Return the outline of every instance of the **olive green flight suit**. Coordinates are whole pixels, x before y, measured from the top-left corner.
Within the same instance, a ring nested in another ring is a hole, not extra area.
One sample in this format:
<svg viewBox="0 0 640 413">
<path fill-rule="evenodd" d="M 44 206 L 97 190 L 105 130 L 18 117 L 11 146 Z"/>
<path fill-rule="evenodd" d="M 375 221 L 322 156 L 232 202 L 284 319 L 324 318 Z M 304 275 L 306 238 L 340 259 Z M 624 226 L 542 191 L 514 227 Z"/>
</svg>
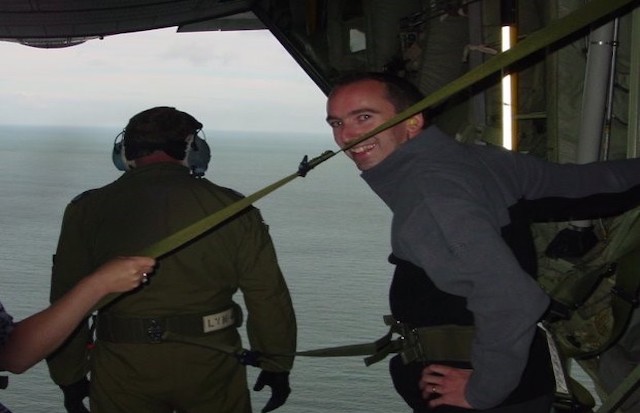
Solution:
<svg viewBox="0 0 640 413">
<path fill-rule="evenodd" d="M 126 294 L 99 311 L 100 315 L 133 319 L 185 316 L 198 319 L 203 314 L 216 313 L 231 307 L 233 294 L 241 290 L 247 310 L 246 326 L 251 348 L 267 355 L 260 368 L 272 371 L 290 370 L 296 343 L 296 322 L 288 289 L 279 267 L 271 238 L 258 210 L 250 208 L 159 260 L 148 284 Z M 234 327 L 208 333 L 194 332 L 199 345 L 167 341 L 157 343 L 121 340 L 97 340 L 95 348 L 89 350 L 86 344 L 91 339 L 87 323 L 83 323 L 61 349 L 48 359 L 50 374 L 57 385 L 73 384 L 91 371 L 91 409 L 93 413 L 134 412 L 138 413 L 189 412 L 251 412 L 245 367 L 234 357 L 210 347 L 221 345 L 241 349 L 240 335 Z M 134 255 L 144 248 L 238 200 L 241 195 L 206 180 L 190 176 L 188 169 L 178 164 L 160 163 L 133 169 L 105 187 L 85 192 L 69 204 L 65 211 L 52 273 L 51 300 L 56 301 L 81 278 L 112 257 Z"/>
</svg>

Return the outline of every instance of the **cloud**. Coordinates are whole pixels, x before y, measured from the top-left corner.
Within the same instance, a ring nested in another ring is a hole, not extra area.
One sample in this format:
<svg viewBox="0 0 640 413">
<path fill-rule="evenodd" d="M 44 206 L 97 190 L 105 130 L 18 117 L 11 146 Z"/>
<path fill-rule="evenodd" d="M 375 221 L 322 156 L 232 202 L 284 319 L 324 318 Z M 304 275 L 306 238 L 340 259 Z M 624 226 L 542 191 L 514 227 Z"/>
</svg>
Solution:
<svg viewBox="0 0 640 413">
<path fill-rule="evenodd" d="M 0 68 L 0 124 L 17 124 L 103 126 L 121 125 L 138 111 L 157 105 L 172 105 L 192 113 L 204 123 L 219 129 L 269 131 L 302 131 L 328 133 L 324 124 L 324 95 L 268 31 L 176 33 L 174 28 L 106 37 L 66 49 L 37 49 L 0 41 L 3 64 Z"/>
</svg>

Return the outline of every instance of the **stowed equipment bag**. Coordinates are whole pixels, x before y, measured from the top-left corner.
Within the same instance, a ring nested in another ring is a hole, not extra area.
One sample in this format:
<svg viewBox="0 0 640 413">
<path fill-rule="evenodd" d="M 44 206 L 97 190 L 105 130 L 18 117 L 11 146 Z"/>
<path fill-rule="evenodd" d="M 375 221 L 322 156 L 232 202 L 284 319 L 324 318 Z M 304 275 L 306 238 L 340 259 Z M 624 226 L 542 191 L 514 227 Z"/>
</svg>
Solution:
<svg viewBox="0 0 640 413">
<path fill-rule="evenodd" d="M 566 260 L 541 257 L 538 281 L 554 300 L 546 325 L 554 338 L 564 362 L 574 359 L 592 379 L 601 398 L 605 400 L 624 379 L 630 368 L 625 372 L 619 371 L 615 374 L 603 374 L 602 359 L 610 359 L 613 354 L 626 358 L 623 363 L 631 366 L 640 364 L 640 357 L 636 352 L 636 358 L 629 352 L 615 348 L 623 337 L 627 347 L 640 341 L 640 328 L 630 328 L 630 322 L 638 303 L 638 293 L 640 289 L 640 209 L 636 208 L 614 219 L 609 220 L 602 227 L 601 241 L 585 256 L 572 262 Z M 573 380 L 572 390 L 578 393 L 584 393 Z"/>
</svg>

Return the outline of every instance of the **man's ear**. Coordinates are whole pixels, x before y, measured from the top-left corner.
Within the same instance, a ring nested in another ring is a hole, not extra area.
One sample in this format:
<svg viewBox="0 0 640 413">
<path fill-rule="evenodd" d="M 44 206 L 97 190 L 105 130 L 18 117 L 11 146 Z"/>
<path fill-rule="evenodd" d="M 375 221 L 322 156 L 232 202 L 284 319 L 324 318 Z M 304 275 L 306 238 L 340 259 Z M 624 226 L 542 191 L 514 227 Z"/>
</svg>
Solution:
<svg viewBox="0 0 640 413">
<path fill-rule="evenodd" d="M 405 120 L 407 129 L 412 137 L 416 135 L 423 129 L 425 124 L 423 114 L 417 114 Z"/>
</svg>

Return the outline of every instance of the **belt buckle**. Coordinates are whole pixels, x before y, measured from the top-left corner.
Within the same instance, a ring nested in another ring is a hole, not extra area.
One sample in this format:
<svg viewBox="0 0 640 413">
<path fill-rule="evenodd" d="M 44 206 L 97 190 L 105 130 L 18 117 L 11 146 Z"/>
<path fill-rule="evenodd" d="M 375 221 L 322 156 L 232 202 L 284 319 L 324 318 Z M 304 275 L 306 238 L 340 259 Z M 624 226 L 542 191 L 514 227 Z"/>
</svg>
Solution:
<svg viewBox="0 0 640 413">
<path fill-rule="evenodd" d="M 400 355 L 404 364 L 408 364 L 414 361 L 424 359 L 418 331 L 405 323 L 397 321 L 390 317 L 385 319 L 385 323 L 392 325 L 392 331 L 399 334 L 400 349 L 398 352 Z"/>
<path fill-rule="evenodd" d="M 164 329 L 157 320 L 152 319 L 150 322 L 150 326 L 146 329 L 146 333 L 151 343 L 160 343 L 164 334 Z"/>
<path fill-rule="evenodd" d="M 425 361 L 425 359 L 419 333 L 417 329 L 413 328 L 406 327 L 404 338 L 403 348 L 401 354 L 402 359 L 405 365 L 415 361 Z"/>
</svg>

